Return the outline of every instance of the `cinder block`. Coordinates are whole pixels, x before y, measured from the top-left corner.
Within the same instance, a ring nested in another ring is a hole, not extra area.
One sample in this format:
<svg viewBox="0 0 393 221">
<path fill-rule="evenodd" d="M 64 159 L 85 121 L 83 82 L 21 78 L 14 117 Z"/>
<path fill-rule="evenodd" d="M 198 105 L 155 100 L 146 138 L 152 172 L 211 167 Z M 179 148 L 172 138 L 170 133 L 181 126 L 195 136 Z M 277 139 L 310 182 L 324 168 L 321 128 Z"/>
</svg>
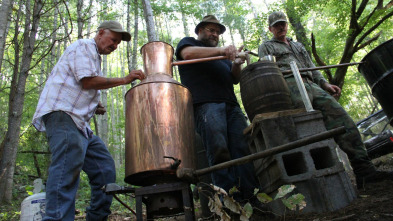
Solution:
<svg viewBox="0 0 393 221">
<path fill-rule="evenodd" d="M 357 194 L 346 172 L 342 171 L 343 172 L 334 173 L 326 175 L 319 177 L 313 177 L 307 180 L 292 183 L 296 186 L 294 191 L 289 195 L 299 193 L 305 196 L 306 206 L 301 212 L 301 213 L 334 211 L 338 209 L 342 208 L 346 206 L 356 198 Z M 282 215 L 290 213 L 291 211 L 285 208 L 285 207 L 281 200 L 275 200 L 269 204 L 272 209 L 274 213 Z M 276 191 L 271 194 L 274 195 L 278 192 Z"/>
<path fill-rule="evenodd" d="M 284 184 L 293 183 L 310 179 L 314 177 L 319 177 L 344 171 L 344 167 L 338 158 L 334 148 L 335 142 L 331 139 L 329 139 L 281 153 L 275 155 L 271 157 L 264 159 L 259 167 L 256 167 L 256 173 L 263 192 L 270 193 L 274 191 Z"/>
<path fill-rule="evenodd" d="M 287 151 L 262 159 L 254 161 L 257 177 L 264 192 L 273 196 L 282 185 L 289 184 L 295 184 L 297 192 L 302 194 L 306 197 L 307 206 L 304 212 L 315 212 L 332 211 L 347 205 L 357 196 L 350 179 L 338 157 L 335 147 L 337 146 L 332 137 L 331 138 Z M 291 142 L 306 137 L 326 131 L 324 123 L 322 119 L 322 115 L 319 111 L 309 112 L 283 111 L 275 113 L 266 113 L 256 116 L 251 126 L 244 131 L 249 134 L 250 139 L 249 143 L 250 151 L 254 153 L 268 149 Z M 273 202 L 274 211 L 279 214 L 283 214 L 286 211 L 282 203 L 277 202 Z"/>
</svg>

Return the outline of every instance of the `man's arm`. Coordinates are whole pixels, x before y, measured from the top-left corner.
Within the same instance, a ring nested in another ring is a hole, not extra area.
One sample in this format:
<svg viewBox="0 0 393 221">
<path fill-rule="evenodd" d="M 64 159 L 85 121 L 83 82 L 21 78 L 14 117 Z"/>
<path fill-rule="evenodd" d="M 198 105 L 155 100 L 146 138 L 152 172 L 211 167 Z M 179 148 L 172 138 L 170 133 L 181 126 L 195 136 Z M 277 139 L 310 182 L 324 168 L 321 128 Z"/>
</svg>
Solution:
<svg viewBox="0 0 393 221">
<path fill-rule="evenodd" d="M 341 88 L 335 85 L 333 85 L 327 82 L 324 82 L 321 86 L 321 88 L 328 92 L 331 95 L 335 98 L 338 99 L 340 97 L 341 93 Z"/>
<path fill-rule="evenodd" d="M 237 53 L 236 47 L 232 45 L 228 46 L 222 47 L 206 47 L 192 46 L 188 46 L 182 49 L 180 53 L 181 57 L 185 60 L 195 59 L 200 58 L 204 58 L 218 56 L 227 56 L 229 60 L 233 61 L 236 57 Z"/>
<path fill-rule="evenodd" d="M 235 46 L 231 45 L 228 45 L 230 46 L 220 47 L 206 47 L 192 46 L 188 46 L 182 49 L 180 52 L 181 57 L 185 60 L 210 57 L 217 56 L 227 56 L 228 60 L 229 60 L 233 61 L 232 68 L 232 75 L 234 79 L 234 84 L 238 83 L 240 79 L 241 65 L 245 62 L 245 58 L 241 58 L 237 57 L 238 53 L 243 49 L 243 45 L 238 49 L 237 50 Z"/>
<path fill-rule="evenodd" d="M 263 42 L 259 47 L 258 50 L 258 54 L 259 58 L 261 58 L 267 55 L 269 55 L 269 51 L 268 51 L 266 46 Z"/>
<path fill-rule="evenodd" d="M 107 78 L 99 76 L 93 77 L 86 77 L 82 79 L 81 78 L 82 88 L 85 89 L 94 89 L 98 90 L 102 89 L 106 89 L 122 85 L 128 84 L 137 79 L 141 80 L 145 78 L 145 77 L 144 73 L 140 70 L 133 70 L 126 76 L 122 78 Z"/>
</svg>

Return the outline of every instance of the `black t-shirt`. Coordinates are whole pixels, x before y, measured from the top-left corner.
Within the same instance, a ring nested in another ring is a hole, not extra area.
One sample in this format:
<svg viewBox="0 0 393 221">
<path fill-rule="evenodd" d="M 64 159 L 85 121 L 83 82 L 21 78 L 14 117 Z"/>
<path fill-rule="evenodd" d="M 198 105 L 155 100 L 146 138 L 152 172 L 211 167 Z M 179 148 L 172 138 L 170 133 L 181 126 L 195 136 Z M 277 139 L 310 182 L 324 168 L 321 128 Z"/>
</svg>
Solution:
<svg viewBox="0 0 393 221">
<path fill-rule="evenodd" d="M 216 102 L 225 102 L 238 105 L 233 86 L 233 78 L 231 72 L 232 63 L 228 60 L 218 60 L 212 61 L 183 65 L 178 65 L 179 69 L 181 81 L 184 85 L 190 89 L 193 99 L 194 105 L 196 104 Z M 185 60 L 181 57 L 180 52 L 185 46 L 199 46 L 206 47 L 203 43 L 192 37 L 186 37 L 181 40 L 177 46 L 175 54 L 178 60 Z"/>
</svg>

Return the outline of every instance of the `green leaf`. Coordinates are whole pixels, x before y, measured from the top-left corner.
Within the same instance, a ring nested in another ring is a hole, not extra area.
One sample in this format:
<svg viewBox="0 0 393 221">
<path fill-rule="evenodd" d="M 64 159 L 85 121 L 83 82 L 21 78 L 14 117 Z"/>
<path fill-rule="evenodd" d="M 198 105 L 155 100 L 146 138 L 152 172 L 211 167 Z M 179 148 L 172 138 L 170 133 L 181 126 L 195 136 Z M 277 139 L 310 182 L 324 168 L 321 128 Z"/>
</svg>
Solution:
<svg viewBox="0 0 393 221">
<path fill-rule="evenodd" d="M 306 206 L 305 197 L 301 194 L 296 194 L 291 196 L 286 199 L 282 199 L 282 201 L 287 208 L 291 210 L 297 210 L 295 209 L 301 210 L 305 208 Z"/>
<path fill-rule="evenodd" d="M 274 199 L 275 200 L 283 197 L 294 190 L 295 188 L 295 186 L 293 185 L 285 185 L 281 186 L 278 190 L 278 192 Z"/>
<path fill-rule="evenodd" d="M 223 201 L 225 206 L 233 212 L 239 214 L 240 214 L 241 208 L 241 207 L 238 202 L 236 202 L 233 198 L 228 196 L 224 196 Z"/>
<path fill-rule="evenodd" d="M 235 185 L 234 187 L 232 187 L 229 191 L 229 195 L 233 195 L 233 193 L 240 192 Z"/>
<path fill-rule="evenodd" d="M 241 217 L 240 217 L 242 221 L 242 219 L 243 214 L 246 218 L 247 216 L 247 221 L 249 217 L 250 218 L 253 213 L 253 209 L 250 203 L 246 203 L 243 208 L 244 215 L 243 212 Z"/>
<path fill-rule="evenodd" d="M 272 201 L 273 200 L 270 196 L 265 193 L 259 193 L 257 194 L 257 198 L 260 202 L 264 203 L 268 203 Z"/>
</svg>

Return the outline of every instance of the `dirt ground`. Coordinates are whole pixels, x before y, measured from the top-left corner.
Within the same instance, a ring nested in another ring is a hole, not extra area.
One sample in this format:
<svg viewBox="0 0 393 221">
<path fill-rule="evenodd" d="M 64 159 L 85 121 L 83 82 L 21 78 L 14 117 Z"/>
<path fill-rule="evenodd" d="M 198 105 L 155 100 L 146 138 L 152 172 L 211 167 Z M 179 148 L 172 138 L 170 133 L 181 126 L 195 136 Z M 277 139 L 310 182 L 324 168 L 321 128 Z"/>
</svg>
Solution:
<svg viewBox="0 0 393 221">
<path fill-rule="evenodd" d="M 254 220 L 291 221 L 356 221 L 393 221 L 393 181 L 382 181 L 382 182 L 370 184 L 363 189 L 358 189 L 358 198 L 356 199 L 347 206 L 336 211 L 314 214 L 316 213 L 309 213 L 305 214 L 300 212 L 298 215 L 288 215 L 280 217 L 276 217 L 275 219 L 258 217 L 253 216 L 250 220 Z M 380 170 L 391 171 L 393 170 L 393 153 L 373 160 L 373 162 Z M 135 216 L 126 216 L 118 214 L 113 214 L 110 219 L 111 221 L 130 220 L 135 220 Z M 172 221 L 177 220 L 184 220 L 184 216 L 179 216 L 177 217 L 167 218 L 158 220 Z M 198 208 L 198 202 L 196 202 L 196 215 L 198 220 L 204 220 L 199 218 L 200 208 Z"/>
<path fill-rule="evenodd" d="M 294 220 L 299 221 L 303 220 L 318 221 L 336 221 L 340 220 L 351 221 L 393 221 L 393 181 L 384 181 L 382 182 L 368 185 L 365 189 L 359 190 L 358 194 L 358 198 L 354 200 L 351 204 L 346 207 L 336 211 L 328 212 L 317 214 L 301 214 L 294 216 L 281 217 L 275 220 Z"/>
</svg>

